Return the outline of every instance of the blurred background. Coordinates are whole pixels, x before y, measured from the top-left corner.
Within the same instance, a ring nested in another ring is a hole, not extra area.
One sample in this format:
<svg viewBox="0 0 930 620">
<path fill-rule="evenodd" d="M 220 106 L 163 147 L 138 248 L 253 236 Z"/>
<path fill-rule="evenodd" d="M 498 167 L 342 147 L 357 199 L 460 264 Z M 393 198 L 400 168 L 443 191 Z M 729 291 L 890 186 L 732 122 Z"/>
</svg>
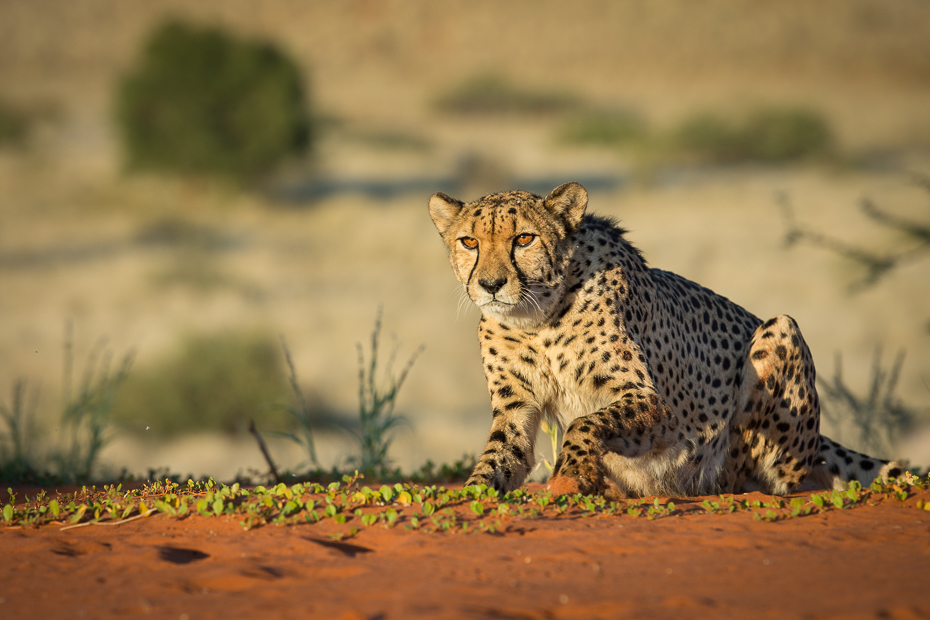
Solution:
<svg viewBox="0 0 930 620">
<path fill-rule="evenodd" d="M 253 418 L 280 467 L 299 472 L 313 465 L 304 432 L 312 427 L 317 466 L 342 468 L 360 464 L 358 436 L 372 430 L 359 419 L 359 349 L 369 370 L 372 333 L 380 336 L 375 375 L 389 387 L 423 345 L 393 403 L 405 422 L 386 429 L 388 459 L 405 471 L 481 452 L 491 418 L 475 335 L 478 311 L 465 304 L 425 205 L 436 190 L 469 200 L 491 192 L 522 187 L 542 194 L 571 179 L 589 188 L 589 210 L 618 217 L 653 266 L 680 273 L 741 304 L 763 319 L 782 312 L 797 318 L 816 359 L 825 407 L 824 432 L 853 447 L 930 466 L 930 82 L 930 6 L 922 0 L 614 2 L 363 0 L 340 2 L 244 1 L 3 0 L 0 4 L 0 458 L 8 471 L 30 467 L 103 476 L 159 469 L 225 479 L 267 467 L 248 426 Z"/>
</svg>

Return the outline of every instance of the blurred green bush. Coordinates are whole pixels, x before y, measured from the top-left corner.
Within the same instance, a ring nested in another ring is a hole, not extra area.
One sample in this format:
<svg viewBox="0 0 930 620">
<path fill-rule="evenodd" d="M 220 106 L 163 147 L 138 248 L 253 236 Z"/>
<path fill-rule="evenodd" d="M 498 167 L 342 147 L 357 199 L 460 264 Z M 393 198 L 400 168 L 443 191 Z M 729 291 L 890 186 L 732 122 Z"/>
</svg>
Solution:
<svg viewBox="0 0 930 620">
<path fill-rule="evenodd" d="M 440 96 L 434 105 L 442 112 L 467 115 L 521 114 L 547 114 L 564 112 L 576 108 L 581 104 L 577 97 L 564 93 L 534 91 L 515 86 L 503 77 L 493 74 L 474 76 Z"/>
<path fill-rule="evenodd" d="M 758 109 L 751 113 L 741 122 L 728 121 L 721 117 L 710 113 L 698 113 L 684 120 L 669 136 L 669 146 L 671 150 L 702 159 L 721 163 L 746 162 L 779 163 L 827 155 L 832 147 L 833 140 L 832 133 L 826 120 L 818 113 L 800 108 L 767 107 Z"/>
<path fill-rule="evenodd" d="M 621 109 L 608 111 L 602 110 L 588 111 L 574 116 L 565 122 L 558 131 L 557 138 L 560 142 L 583 145 L 608 146 L 626 146 L 645 140 L 648 135 L 647 127 L 641 116 L 630 110 Z"/>
<path fill-rule="evenodd" d="M 631 151 L 650 165 L 686 161 L 729 164 L 754 162 L 772 164 L 827 157 L 832 154 L 834 145 L 833 135 L 827 120 L 817 112 L 797 107 L 759 107 L 740 118 L 730 118 L 709 112 L 700 112 L 689 115 L 667 131 L 651 130 L 641 116 L 630 110 L 599 111 L 583 110 L 572 115 L 560 124 L 555 136 L 560 143 L 615 147 Z"/>
<path fill-rule="evenodd" d="M 174 21 L 165 24 L 152 34 L 135 68 L 122 79 L 117 92 L 116 113 L 130 167 L 196 174 L 216 174 L 247 180 L 267 171 L 286 157 L 307 150 L 311 140 L 311 125 L 300 71 L 294 62 L 271 44 L 238 39 L 216 28 L 193 26 Z"/>
<path fill-rule="evenodd" d="M 26 136 L 28 128 L 28 115 L 18 108 L 0 100 L 0 145 L 7 144 L 17 145 L 23 142 Z"/>
<path fill-rule="evenodd" d="M 124 427 L 137 432 L 149 427 L 149 432 L 161 435 L 173 435 L 198 431 L 246 432 L 250 418 L 254 419 L 263 429 L 284 430 L 290 426 L 289 415 L 280 408 L 269 405 L 289 401 L 290 393 L 281 352 L 274 338 L 260 334 L 225 333 L 217 335 L 190 337 L 179 350 L 146 367 L 139 367 L 129 376 L 114 402 L 113 420 Z"/>
</svg>

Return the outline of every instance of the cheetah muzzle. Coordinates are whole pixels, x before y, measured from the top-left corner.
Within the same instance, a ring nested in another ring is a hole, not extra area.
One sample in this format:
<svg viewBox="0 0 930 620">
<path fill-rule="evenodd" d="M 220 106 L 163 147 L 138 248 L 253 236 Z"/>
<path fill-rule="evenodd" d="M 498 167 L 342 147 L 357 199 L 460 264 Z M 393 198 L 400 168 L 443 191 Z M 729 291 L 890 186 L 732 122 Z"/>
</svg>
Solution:
<svg viewBox="0 0 930 620">
<path fill-rule="evenodd" d="M 566 183 L 543 198 L 525 191 L 498 192 L 467 204 L 438 192 L 429 201 L 430 214 L 448 249 L 453 270 L 469 296 L 482 311 L 478 334 L 493 414 L 487 445 L 468 481 L 507 492 L 521 485 L 533 470 L 535 438 L 544 415 L 557 420 L 565 435 L 549 487 L 555 493 L 602 493 L 611 481 L 623 495 L 697 495 L 757 489 L 783 495 L 801 486 L 835 487 L 855 478 L 866 485 L 877 477 L 895 477 L 902 473 L 898 465 L 849 451 L 819 433 L 820 409 L 811 354 L 794 319 L 780 315 L 763 322 L 735 303 L 676 274 L 648 267 L 640 252 L 625 239 L 625 231 L 610 219 L 586 214 L 587 192 L 578 183 Z"/>
</svg>

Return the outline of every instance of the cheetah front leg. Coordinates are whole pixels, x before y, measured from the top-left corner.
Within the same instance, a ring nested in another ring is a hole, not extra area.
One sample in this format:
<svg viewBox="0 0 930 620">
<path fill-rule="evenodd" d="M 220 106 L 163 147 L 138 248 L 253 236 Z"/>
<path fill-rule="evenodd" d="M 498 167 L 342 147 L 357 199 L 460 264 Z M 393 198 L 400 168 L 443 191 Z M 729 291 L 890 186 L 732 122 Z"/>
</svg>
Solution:
<svg viewBox="0 0 930 620">
<path fill-rule="evenodd" d="M 624 393 L 621 399 L 598 411 L 574 420 L 565 433 L 564 442 L 549 482 L 549 491 L 556 495 L 602 493 L 607 485 L 603 456 L 607 451 L 631 458 L 663 450 L 671 446 L 679 427 L 663 399 L 650 389 L 638 389 L 634 388 Z"/>
<path fill-rule="evenodd" d="M 527 386 L 513 385 L 509 383 L 497 387 L 489 383 L 491 388 L 493 419 L 486 447 L 465 485 L 484 484 L 503 493 L 520 487 L 532 471 L 535 461 L 535 441 L 541 418 L 541 412 Z"/>
</svg>

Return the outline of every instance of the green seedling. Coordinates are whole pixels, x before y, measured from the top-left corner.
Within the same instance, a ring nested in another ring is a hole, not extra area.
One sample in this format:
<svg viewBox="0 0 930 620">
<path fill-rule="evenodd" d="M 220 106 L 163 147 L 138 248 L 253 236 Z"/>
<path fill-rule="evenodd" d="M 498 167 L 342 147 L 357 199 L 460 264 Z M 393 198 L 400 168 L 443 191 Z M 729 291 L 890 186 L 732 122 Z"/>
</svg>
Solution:
<svg viewBox="0 0 930 620">
<path fill-rule="evenodd" d="M 289 525 L 331 520 L 340 525 L 355 517 L 367 528 L 379 523 L 390 528 L 408 518 L 406 529 L 436 532 L 496 532 L 502 519 L 570 516 L 639 517 L 654 519 L 681 513 L 673 502 L 656 498 L 610 502 L 601 497 L 580 495 L 555 497 L 546 492 L 531 493 L 522 489 L 501 495 L 479 486 L 459 490 L 403 484 L 382 487 L 379 491 L 358 487 L 358 477 L 351 477 L 324 487 L 315 483 L 248 488 L 215 484 L 213 480 L 178 482 L 168 479 L 124 492 L 120 486 L 85 487 L 73 494 L 51 498 L 44 491 L 21 501 L 11 492 L 9 501 L 0 512 L 6 525 L 33 527 L 64 520 L 70 528 L 104 523 L 117 524 L 157 513 L 176 520 L 195 514 L 199 518 L 235 516 L 246 530 L 270 523 Z M 696 512 L 722 515 L 742 510 L 752 512 L 757 520 L 770 522 L 838 509 L 848 509 L 885 498 L 906 500 L 914 493 L 930 490 L 930 478 L 910 477 L 865 488 L 852 482 L 845 489 L 793 499 L 741 500 L 726 496 L 705 500 Z M 452 507 L 466 507 L 475 520 L 461 517 Z M 928 510 L 928 501 L 919 497 L 917 509 Z M 419 503 L 420 511 L 412 509 Z"/>
<path fill-rule="evenodd" d="M 422 346 L 416 349 L 398 376 L 393 375 L 393 367 L 399 347 L 396 341 L 387 363 L 385 376 L 380 382 L 377 378 L 379 346 L 382 323 L 382 309 L 379 308 L 371 338 L 371 349 L 367 364 L 364 350 L 361 344 L 357 345 L 359 364 L 359 398 L 360 430 L 357 435 L 361 455 L 352 459 L 362 472 L 374 473 L 388 470 L 390 465 L 388 451 L 393 440 L 391 431 L 405 420 L 394 414 L 397 395 L 416 359 L 423 350 Z"/>
</svg>

